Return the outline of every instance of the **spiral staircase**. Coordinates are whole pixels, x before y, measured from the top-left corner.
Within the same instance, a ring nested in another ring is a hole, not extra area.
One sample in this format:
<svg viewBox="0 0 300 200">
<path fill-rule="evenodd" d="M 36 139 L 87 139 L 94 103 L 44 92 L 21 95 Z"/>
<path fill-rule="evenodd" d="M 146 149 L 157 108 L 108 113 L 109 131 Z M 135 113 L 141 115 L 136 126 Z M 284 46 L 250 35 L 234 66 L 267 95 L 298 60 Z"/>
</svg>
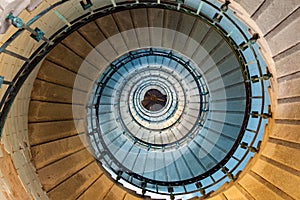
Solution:
<svg viewBox="0 0 300 200">
<path fill-rule="evenodd" d="M 19 17 L 31 27 L 37 27 L 45 33 L 40 39 L 37 31 L 32 33 L 25 28 L 11 26 L 6 34 L 1 35 L 1 74 L 4 78 L 2 88 L 1 121 L 3 128 L 1 139 L 0 174 L 1 198 L 6 199 L 164 199 L 300 199 L 298 186 L 300 182 L 299 141 L 299 47 L 299 2 L 292 0 L 283 2 L 278 0 L 232 1 L 228 10 L 224 9 L 226 2 L 210 1 L 103 1 L 59 1 L 43 1 L 33 12 L 23 11 Z M 158 108 L 153 110 L 145 105 L 149 98 Z M 162 98 L 165 104 L 158 106 L 157 101 Z M 253 42 L 255 33 L 261 37 Z M 46 15 L 42 13 L 49 8 Z M 159 91 L 151 96 L 154 90 Z"/>
</svg>

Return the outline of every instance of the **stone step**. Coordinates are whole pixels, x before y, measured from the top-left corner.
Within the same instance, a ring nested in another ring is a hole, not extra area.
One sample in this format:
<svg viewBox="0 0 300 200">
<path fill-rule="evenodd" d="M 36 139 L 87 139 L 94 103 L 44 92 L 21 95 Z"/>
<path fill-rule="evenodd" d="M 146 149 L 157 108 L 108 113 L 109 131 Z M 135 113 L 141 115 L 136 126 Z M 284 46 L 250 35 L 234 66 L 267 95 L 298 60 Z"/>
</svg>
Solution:
<svg viewBox="0 0 300 200">
<path fill-rule="evenodd" d="M 96 162 L 93 162 L 87 166 L 77 173 L 56 187 L 48 193 L 50 199 L 75 199 L 79 197 L 87 188 L 89 188 L 94 181 L 101 176 L 102 172 L 99 169 L 99 167 Z"/>
<path fill-rule="evenodd" d="M 29 110 L 30 116 L 29 114 L 28 121 L 31 122 L 44 122 L 53 121 L 64 120 L 79 119 L 83 119 L 85 116 L 85 107 L 81 105 L 64 104 L 58 103 L 52 103 L 37 101 L 31 101 Z"/>
<path fill-rule="evenodd" d="M 282 200 L 285 198 L 280 197 L 277 193 L 273 191 L 269 188 L 262 182 L 261 182 L 249 174 L 246 174 L 239 182 L 240 185 L 255 199 L 271 199 L 278 200 Z"/>
<path fill-rule="evenodd" d="M 85 148 L 87 148 L 83 145 L 82 141 L 78 135 L 76 135 L 70 137 L 39 145 L 35 146 L 31 148 L 32 159 L 34 164 L 37 169 L 39 169 L 48 165 L 69 155 Z"/>
<path fill-rule="evenodd" d="M 53 163 L 45 167 L 38 170 L 37 172 L 39 177 L 40 177 L 41 183 L 47 192 L 66 180 L 88 165 L 92 162 L 94 161 L 94 159 L 90 152 L 86 149 L 84 149 L 65 157 L 64 158 Z"/>
<path fill-rule="evenodd" d="M 289 196 L 290 199 L 299 199 L 300 197 L 300 193 L 298 189 L 298 185 L 294 184 L 299 182 L 300 181 L 300 177 L 274 165 L 269 163 L 266 161 L 259 159 L 255 164 L 251 170 L 273 185 L 278 188 L 285 193 L 285 195 Z"/>
<path fill-rule="evenodd" d="M 28 126 L 28 135 L 31 147 L 32 146 L 39 144 L 57 140 L 63 138 L 79 134 L 79 133 L 83 133 L 85 130 L 84 120 L 67 120 L 63 121 L 64 120 L 60 121 L 47 122 L 37 123 L 29 123 Z"/>
</svg>

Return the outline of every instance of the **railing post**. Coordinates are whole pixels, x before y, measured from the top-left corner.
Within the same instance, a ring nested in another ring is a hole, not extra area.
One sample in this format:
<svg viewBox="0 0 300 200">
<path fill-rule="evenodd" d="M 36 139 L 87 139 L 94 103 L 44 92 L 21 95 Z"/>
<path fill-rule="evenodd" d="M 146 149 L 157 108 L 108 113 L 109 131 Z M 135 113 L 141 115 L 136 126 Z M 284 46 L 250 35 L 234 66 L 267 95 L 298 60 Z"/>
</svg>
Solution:
<svg viewBox="0 0 300 200">
<path fill-rule="evenodd" d="M 251 152 L 254 153 L 258 153 L 260 149 L 261 141 L 259 141 L 257 147 L 249 146 L 248 143 L 244 142 L 243 142 L 240 144 L 241 148 L 246 149 L 247 149 Z"/>
<path fill-rule="evenodd" d="M 228 168 L 224 166 L 225 167 L 222 167 L 221 171 L 225 174 L 226 174 L 228 178 L 234 181 L 236 180 L 236 177 L 231 173 L 230 173 Z"/>
<path fill-rule="evenodd" d="M 248 47 L 256 43 L 257 41 L 260 37 L 258 33 L 254 33 L 250 39 L 249 38 L 248 42 L 242 42 L 239 46 L 242 51 L 246 50 Z"/>
<path fill-rule="evenodd" d="M 213 18 L 214 21 L 218 23 L 220 22 L 223 17 L 223 13 L 224 13 L 228 10 L 229 6 L 230 3 L 232 3 L 228 0 L 226 0 L 224 4 L 221 5 L 220 10 L 221 12 L 220 13 L 216 13 Z"/>
</svg>

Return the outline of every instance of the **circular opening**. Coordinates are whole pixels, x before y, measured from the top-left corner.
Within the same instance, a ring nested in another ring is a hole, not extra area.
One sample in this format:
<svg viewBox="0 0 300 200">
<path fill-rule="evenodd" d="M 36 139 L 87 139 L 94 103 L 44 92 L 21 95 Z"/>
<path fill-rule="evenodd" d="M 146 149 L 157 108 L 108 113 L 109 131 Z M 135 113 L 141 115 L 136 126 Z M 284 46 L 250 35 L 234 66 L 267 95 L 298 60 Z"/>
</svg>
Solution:
<svg viewBox="0 0 300 200">
<path fill-rule="evenodd" d="M 167 100 L 167 95 L 162 94 L 159 90 L 155 89 L 150 89 L 145 93 L 144 98 L 141 102 L 144 108 L 150 111 L 158 111 L 162 109 L 166 104 Z"/>
</svg>

